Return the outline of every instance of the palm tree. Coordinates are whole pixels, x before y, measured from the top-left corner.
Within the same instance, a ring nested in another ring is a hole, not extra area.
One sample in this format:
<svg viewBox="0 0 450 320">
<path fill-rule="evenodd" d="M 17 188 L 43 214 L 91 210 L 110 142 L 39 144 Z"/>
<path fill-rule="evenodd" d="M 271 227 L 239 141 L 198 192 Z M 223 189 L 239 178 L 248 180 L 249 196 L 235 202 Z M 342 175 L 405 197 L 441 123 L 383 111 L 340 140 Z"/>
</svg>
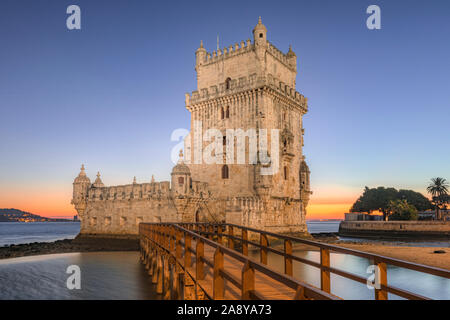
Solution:
<svg viewBox="0 0 450 320">
<path fill-rule="evenodd" d="M 438 178 L 433 178 L 432 177 L 431 182 L 427 188 L 427 192 L 431 194 L 436 207 L 436 218 L 440 220 L 439 213 L 439 204 L 440 206 L 442 200 L 448 195 L 448 190 L 449 186 L 445 178 L 436 177 Z"/>
</svg>

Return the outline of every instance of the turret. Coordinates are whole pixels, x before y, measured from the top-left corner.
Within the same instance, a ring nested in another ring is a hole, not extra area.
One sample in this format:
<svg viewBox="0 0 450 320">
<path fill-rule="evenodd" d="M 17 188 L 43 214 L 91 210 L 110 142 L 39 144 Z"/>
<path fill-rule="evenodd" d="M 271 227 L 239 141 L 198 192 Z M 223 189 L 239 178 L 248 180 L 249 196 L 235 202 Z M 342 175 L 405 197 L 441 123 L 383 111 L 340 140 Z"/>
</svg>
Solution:
<svg viewBox="0 0 450 320">
<path fill-rule="evenodd" d="M 100 188 L 100 187 L 104 187 L 104 185 L 100 177 L 100 173 L 98 171 L 97 176 L 97 177 L 95 181 L 94 182 L 93 187 Z"/>
<path fill-rule="evenodd" d="M 183 153 L 180 149 L 179 159 L 177 165 L 173 169 L 171 175 L 171 188 L 173 193 L 183 195 L 188 193 L 190 189 L 191 174 L 188 166 L 184 163 L 183 158 Z"/>
<path fill-rule="evenodd" d="M 84 165 L 82 165 L 81 170 L 79 174 L 75 179 L 73 183 L 73 198 L 71 202 L 75 207 L 80 217 L 82 216 L 86 207 L 86 202 L 88 190 L 91 184 L 90 179 L 86 175 Z"/>
<path fill-rule="evenodd" d="M 289 50 L 287 54 L 288 62 L 291 66 L 297 70 L 297 58 L 295 52 L 292 51 L 292 47 L 290 44 L 289 49 Z"/>
<path fill-rule="evenodd" d="M 303 155 L 303 160 L 301 163 L 299 176 L 300 174 L 300 181 L 299 179 L 300 185 L 300 195 L 304 208 L 306 208 L 308 204 L 310 196 L 313 193 L 310 189 L 310 170 L 305 160 L 305 158 Z"/>
<path fill-rule="evenodd" d="M 203 46 L 203 42 L 201 40 L 200 46 L 196 51 L 196 66 L 200 65 L 204 63 L 206 59 L 206 54 L 207 54 L 206 50 Z"/>
<path fill-rule="evenodd" d="M 267 45 L 267 31 L 266 27 L 262 24 L 261 17 L 259 17 L 259 19 L 258 23 L 253 30 L 253 33 L 254 43 L 256 47 L 264 47 L 264 49 Z"/>
</svg>

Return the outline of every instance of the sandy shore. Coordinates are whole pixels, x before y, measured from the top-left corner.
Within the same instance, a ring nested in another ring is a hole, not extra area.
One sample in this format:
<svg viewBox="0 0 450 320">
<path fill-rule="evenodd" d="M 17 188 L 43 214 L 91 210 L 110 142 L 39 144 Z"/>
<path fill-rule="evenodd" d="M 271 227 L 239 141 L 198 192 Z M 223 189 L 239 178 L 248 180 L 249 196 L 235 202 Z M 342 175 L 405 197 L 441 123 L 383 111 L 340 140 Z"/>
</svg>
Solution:
<svg viewBox="0 0 450 320">
<path fill-rule="evenodd" d="M 350 243 L 340 243 L 335 245 L 357 250 L 407 261 L 411 262 L 440 268 L 450 270 L 450 248 L 440 247 L 416 247 L 396 246 L 392 246 L 367 243 L 360 244 Z M 433 253 L 439 250 L 443 250 L 446 253 Z"/>
</svg>

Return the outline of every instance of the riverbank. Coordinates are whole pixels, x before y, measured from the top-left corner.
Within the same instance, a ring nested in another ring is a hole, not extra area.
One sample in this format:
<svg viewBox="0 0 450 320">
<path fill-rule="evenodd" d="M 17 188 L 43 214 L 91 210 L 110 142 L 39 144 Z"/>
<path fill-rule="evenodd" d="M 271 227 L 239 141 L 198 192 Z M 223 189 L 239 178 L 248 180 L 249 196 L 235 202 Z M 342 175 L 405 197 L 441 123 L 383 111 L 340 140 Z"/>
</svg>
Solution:
<svg viewBox="0 0 450 320">
<path fill-rule="evenodd" d="M 450 239 L 450 221 L 342 221 L 339 226 L 339 236 L 350 237 L 381 239 L 413 239 L 446 240 Z"/>
<path fill-rule="evenodd" d="M 18 257 L 49 254 L 79 252 L 118 251 L 139 251 L 139 241 L 136 239 L 128 239 L 100 238 L 98 237 L 94 238 L 78 237 L 74 239 L 59 240 L 52 242 L 37 242 L 26 244 L 11 245 L 2 247 L 0 247 L 0 259 L 14 258 Z"/>
<path fill-rule="evenodd" d="M 135 239 L 95 238 L 84 238 L 60 240 L 53 242 L 23 244 L 0 247 L 0 259 L 12 258 L 26 256 L 49 254 L 78 252 L 121 251 L 139 251 L 139 242 Z M 367 242 L 339 241 L 335 233 L 329 233 L 327 234 L 316 234 L 312 240 L 325 243 L 389 257 L 450 270 L 450 247 L 426 247 L 404 246 L 397 246 L 383 242 L 379 243 Z M 297 250 L 308 251 L 317 251 L 317 247 L 298 244 L 293 247 Z M 433 253 L 436 251 L 444 251 L 444 253 Z M 282 248 L 281 243 L 275 246 Z"/>
<path fill-rule="evenodd" d="M 450 270 L 450 247 L 438 247 L 412 246 L 397 246 L 387 242 L 381 242 L 377 243 L 373 242 L 365 242 L 343 241 L 336 238 L 330 233 L 328 237 L 324 235 L 315 238 L 314 241 L 365 252 L 402 260 L 409 262 L 431 266 Z M 308 251 L 318 251 L 318 248 L 312 246 L 300 244 L 297 244 L 293 246 L 295 250 Z"/>
<path fill-rule="evenodd" d="M 359 244 L 353 243 L 340 243 L 336 245 L 351 249 L 357 250 L 402 260 L 414 263 L 426 265 L 440 268 L 450 270 L 450 248 L 446 247 L 415 247 L 395 246 L 391 246 L 368 243 Z M 437 252 L 445 252 L 443 253 L 434 253 Z"/>
</svg>

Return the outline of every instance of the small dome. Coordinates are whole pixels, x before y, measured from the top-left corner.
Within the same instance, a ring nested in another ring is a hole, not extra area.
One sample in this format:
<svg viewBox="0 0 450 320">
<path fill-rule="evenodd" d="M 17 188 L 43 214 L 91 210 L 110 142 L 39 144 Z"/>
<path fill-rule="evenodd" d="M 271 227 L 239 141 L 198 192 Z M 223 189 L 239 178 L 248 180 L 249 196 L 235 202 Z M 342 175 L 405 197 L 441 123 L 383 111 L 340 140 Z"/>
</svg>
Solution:
<svg viewBox="0 0 450 320">
<path fill-rule="evenodd" d="M 98 171 L 97 176 L 97 177 L 93 185 L 95 187 L 104 187 L 104 185 L 100 177 L 100 173 Z"/>
<path fill-rule="evenodd" d="M 263 23 L 262 25 L 262 21 L 260 16 L 258 22 L 258 23 L 255 27 L 253 31 L 255 33 L 263 31 L 265 34 L 267 31 L 267 29 Z"/>
<path fill-rule="evenodd" d="M 198 52 L 202 51 L 206 52 L 206 50 L 203 45 L 203 41 L 201 39 L 200 47 L 195 51 Z"/>
<path fill-rule="evenodd" d="M 310 173 L 310 170 L 305 160 L 304 161 L 304 157 L 302 163 L 301 161 L 300 171 L 303 172 Z"/>
<path fill-rule="evenodd" d="M 180 175 L 190 175 L 190 170 L 188 166 L 184 163 L 183 158 L 183 154 L 182 150 L 180 150 L 179 159 L 177 165 L 174 166 L 171 174 L 174 175 L 176 174 Z"/>
<path fill-rule="evenodd" d="M 289 50 L 287 54 L 288 57 L 296 57 L 296 56 L 295 52 L 292 51 L 292 47 L 290 44 L 289 49 Z"/>
<path fill-rule="evenodd" d="M 90 180 L 86 175 L 84 165 L 82 165 L 81 170 L 78 176 L 75 178 L 74 183 L 86 183 L 90 184 Z"/>
</svg>

